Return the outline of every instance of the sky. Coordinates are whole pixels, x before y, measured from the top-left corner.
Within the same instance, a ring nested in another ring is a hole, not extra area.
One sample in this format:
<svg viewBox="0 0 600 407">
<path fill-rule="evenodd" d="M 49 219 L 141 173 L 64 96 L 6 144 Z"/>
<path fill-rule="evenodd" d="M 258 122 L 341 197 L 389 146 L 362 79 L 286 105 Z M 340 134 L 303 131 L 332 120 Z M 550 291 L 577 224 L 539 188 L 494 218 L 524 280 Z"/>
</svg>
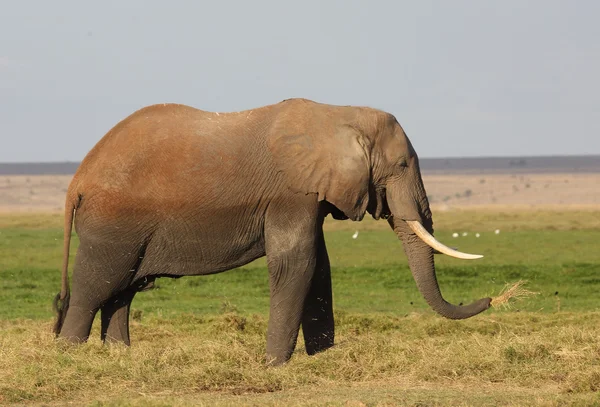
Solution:
<svg viewBox="0 0 600 407">
<path fill-rule="evenodd" d="M 297 96 L 331 104 L 371 106 L 393 113 L 405 130 L 420 157 L 528 156 L 600 154 L 600 2 L 594 0 L 412 1 L 302 0 L 205 1 L 107 0 L 100 2 L 65 1 L 0 1 L 0 162 L 79 161 L 112 126 L 139 108 L 156 103 L 175 102 L 206 110 L 222 112 L 250 109 Z"/>
</svg>

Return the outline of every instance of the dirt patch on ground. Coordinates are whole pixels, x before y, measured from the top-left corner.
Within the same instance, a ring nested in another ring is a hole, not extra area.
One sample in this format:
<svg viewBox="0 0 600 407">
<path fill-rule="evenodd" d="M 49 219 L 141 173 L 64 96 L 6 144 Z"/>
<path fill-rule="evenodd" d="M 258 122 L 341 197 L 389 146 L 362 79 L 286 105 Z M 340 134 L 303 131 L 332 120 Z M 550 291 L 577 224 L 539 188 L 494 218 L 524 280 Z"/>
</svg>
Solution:
<svg viewBox="0 0 600 407">
<path fill-rule="evenodd" d="M 538 208 L 600 208 L 600 173 L 582 174 L 558 173 L 556 174 L 508 174 L 478 175 L 474 174 L 462 175 L 423 175 L 424 182 L 433 207 L 438 210 L 484 207 Z M 0 176 L 0 212 L 63 212 L 65 194 L 72 176 L 58 175 L 24 175 L 20 176 Z"/>
<path fill-rule="evenodd" d="M 571 206 L 579 207 L 600 206 L 600 173 L 582 174 L 558 173 L 554 174 L 504 174 L 482 175 L 424 175 L 424 182 L 432 205 L 444 207 L 500 206 L 522 206 L 539 207 Z"/>
<path fill-rule="evenodd" d="M 0 212 L 62 212 L 64 207 L 64 200 L 68 185 L 72 178 L 72 176 L 39 175 L 35 176 L 31 175 L 19 175 L 15 176 L 0 176 Z"/>
</svg>

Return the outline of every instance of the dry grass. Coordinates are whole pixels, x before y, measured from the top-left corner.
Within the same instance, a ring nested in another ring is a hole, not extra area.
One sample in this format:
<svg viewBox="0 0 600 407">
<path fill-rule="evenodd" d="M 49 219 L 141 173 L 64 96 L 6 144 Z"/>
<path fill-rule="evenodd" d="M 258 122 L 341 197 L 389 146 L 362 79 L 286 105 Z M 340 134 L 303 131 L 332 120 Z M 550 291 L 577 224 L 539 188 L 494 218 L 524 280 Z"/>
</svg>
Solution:
<svg viewBox="0 0 600 407">
<path fill-rule="evenodd" d="M 331 406 L 439 406 L 600 406 L 600 312 L 594 300 L 597 258 L 593 250 L 600 227 L 599 209 L 551 209 L 542 211 L 480 208 L 476 211 L 434 209 L 436 230 L 482 232 L 482 237 L 462 244 L 477 245 L 497 228 L 502 230 L 495 250 L 503 255 L 485 255 L 489 264 L 467 269 L 447 268 L 442 271 L 471 286 L 506 274 L 507 270 L 490 268 L 495 262 L 515 268 L 508 281 L 523 278 L 519 273 L 531 273 L 526 278 L 544 289 L 550 299 L 557 288 L 569 303 L 571 311 L 524 312 L 514 308 L 507 312 L 491 310 L 465 321 L 449 321 L 427 311 L 386 314 L 344 313 L 336 306 L 336 347 L 310 358 L 304 351 L 301 334 L 297 350 L 289 364 L 279 368 L 264 367 L 266 319 L 264 315 L 240 314 L 226 310 L 221 315 L 184 312 L 140 311 L 132 323 L 132 347 L 102 346 L 97 325 L 89 343 L 74 347 L 53 340 L 50 319 L 30 320 L 18 319 L 0 320 L 0 405 L 89 406 L 186 406 L 190 405 Z M 19 276 L 19 270 L 31 269 L 38 286 L 32 293 L 29 279 L 4 286 L 15 293 L 3 306 L 14 311 L 28 302 L 43 301 L 31 294 L 49 293 L 43 304 L 50 304 L 56 283 L 44 283 L 48 273 L 58 267 L 60 257 L 61 215 L 0 214 L 0 228 L 13 229 L 3 231 L 5 255 L 3 265 Z M 336 242 L 336 231 L 388 229 L 387 223 L 366 219 L 361 223 L 327 221 L 332 251 L 342 257 L 335 264 L 357 265 L 363 256 L 372 260 L 371 270 L 351 270 L 363 279 L 342 281 L 345 274 L 340 271 L 335 286 L 370 313 L 376 298 L 391 289 L 385 284 L 356 292 L 350 288 L 364 283 L 365 273 L 377 273 L 381 283 L 386 271 L 381 260 L 394 246 L 384 247 L 375 233 L 359 235 L 358 243 L 371 249 L 342 251 L 353 232 Z M 506 286 L 497 301 L 509 305 L 529 299 L 523 285 Z M 197 302 L 198 286 L 171 288 Z M 536 247 L 538 236 L 547 236 L 546 247 Z M 575 239 L 585 242 L 585 251 L 576 251 Z M 581 285 L 564 288 L 564 283 L 578 278 Z M 533 272 L 518 262 L 524 257 L 531 265 Z M 451 294 L 453 286 L 451 278 L 443 287 Z M 531 253 L 519 250 L 522 246 L 533 248 Z M 569 280 L 555 277 L 567 272 Z M 556 229 L 561 233 L 537 233 Z M 252 284 L 264 283 L 259 277 Z"/>
<path fill-rule="evenodd" d="M 500 293 L 500 294 L 492 299 L 491 304 L 492 307 L 501 308 L 510 308 L 512 304 L 516 301 L 520 300 L 539 294 L 523 288 L 523 285 L 527 282 L 520 280 L 513 284 L 506 284 L 504 288 Z"/>
<path fill-rule="evenodd" d="M 522 314 L 483 316 L 461 322 L 445 320 L 435 316 L 416 314 L 400 317 L 337 314 L 339 331 L 336 347 L 311 358 L 305 354 L 301 341 L 290 363 L 280 368 L 267 368 L 264 364 L 264 334 L 267 321 L 261 316 L 243 317 L 234 313 L 227 313 L 219 316 L 200 318 L 189 315 L 170 320 L 155 318 L 133 324 L 133 347 L 101 346 L 96 328 L 89 343 L 75 347 L 52 340 L 49 322 L 17 321 L 1 321 L 0 352 L 0 400 L 3 404 L 50 403 L 61 405 L 71 401 L 78 405 L 91 400 L 108 403 L 99 405 L 197 405 L 203 402 L 218 404 L 275 405 L 287 399 L 286 405 L 321 405 L 328 399 L 319 392 L 327 388 L 330 399 L 342 405 L 347 402 L 364 403 L 388 400 L 391 406 L 403 400 L 414 405 L 423 397 L 454 405 L 556 405 L 560 401 L 594 401 L 600 388 L 600 313 L 539 315 Z M 505 393 L 514 393 L 516 404 L 502 397 Z M 294 395 L 305 393 L 307 398 L 292 400 Z M 482 398 L 481 388 L 488 389 L 487 398 Z"/>
</svg>

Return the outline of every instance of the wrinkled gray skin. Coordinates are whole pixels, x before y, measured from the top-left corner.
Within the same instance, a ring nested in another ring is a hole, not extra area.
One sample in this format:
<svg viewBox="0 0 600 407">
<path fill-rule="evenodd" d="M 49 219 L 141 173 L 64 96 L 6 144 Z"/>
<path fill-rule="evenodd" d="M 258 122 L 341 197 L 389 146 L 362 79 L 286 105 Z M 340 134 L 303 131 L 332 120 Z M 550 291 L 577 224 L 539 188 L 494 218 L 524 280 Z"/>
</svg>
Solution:
<svg viewBox="0 0 600 407">
<path fill-rule="evenodd" d="M 488 297 L 467 306 L 453 306 L 443 299 L 436 280 L 433 251 L 416 236 L 404 221 L 417 220 L 432 234 L 432 216 L 420 173 L 417 155 L 400 125 L 391 114 L 369 108 L 325 105 L 302 99 L 293 99 L 257 109 L 233 113 L 213 113 L 173 104 L 149 106 L 134 113 L 112 128 L 85 157 L 68 188 L 65 216 L 65 251 L 62 292 L 57 296 L 56 334 L 73 342 L 87 341 L 95 314 L 100 310 L 102 339 L 129 343 L 128 313 L 135 293 L 149 286 L 156 277 L 176 277 L 216 273 L 238 267 L 267 255 L 270 282 L 270 311 L 267 335 L 267 359 L 270 364 L 280 364 L 291 358 L 301 324 L 308 354 L 325 350 L 335 344 L 330 267 L 322 227 L 325 216 L 360 221 L 367 211 L 376 219 L 386 218 L 402 243 L 419 290 L 434 310 L 449 319 L 468 318 L 490 307 Z M 68 247 L 73 219 L 80 242 L 74 267 L 71 294 L 67 278 Z"/>
</svg>

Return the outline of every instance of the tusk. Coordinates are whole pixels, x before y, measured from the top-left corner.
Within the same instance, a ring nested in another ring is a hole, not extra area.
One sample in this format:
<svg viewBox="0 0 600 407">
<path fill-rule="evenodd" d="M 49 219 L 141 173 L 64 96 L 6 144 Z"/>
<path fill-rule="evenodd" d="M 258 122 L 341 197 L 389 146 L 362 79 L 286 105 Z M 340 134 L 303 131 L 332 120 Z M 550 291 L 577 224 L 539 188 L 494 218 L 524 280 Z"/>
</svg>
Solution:
<svg viewBox="0 0 600 407">
<path fill-rule="evenodd" d="M 443 254 L 443 253 L 435 249 L 433 249 L 433 253 L 436 254 Z M 452 250 L 458 250 L 458 248 L 456 247 L 451 247 Z"/>
<path fill-rule="evenodd" d="M 465 253 L 455 250 L 446 246 L 437 240 L 424 228 L 420 222 L 416 221 L 406 221 L 406 222 L 416 235 L 420 238 L 427 244 L 435 250 L 439 251 L 440 253 L 445 254 L 449 256 L 461 259 L 478 259 L 483 257 L 482 255 L 478 255 Z"/>
</svg>

